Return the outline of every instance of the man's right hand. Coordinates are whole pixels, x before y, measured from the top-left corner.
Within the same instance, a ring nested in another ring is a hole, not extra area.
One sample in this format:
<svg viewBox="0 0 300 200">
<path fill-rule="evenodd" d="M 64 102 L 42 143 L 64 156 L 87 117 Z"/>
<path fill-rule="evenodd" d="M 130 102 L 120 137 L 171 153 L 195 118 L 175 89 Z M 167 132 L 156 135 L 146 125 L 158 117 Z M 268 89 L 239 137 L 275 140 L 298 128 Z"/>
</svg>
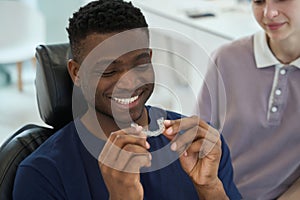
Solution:
<svg viewBox="0 0 300 200">
<path fill-rule="evenodd" d="M 151 167 L 151 154 L 147 151 L 150 147 L 149 143 L 146 140 L 146 135 L 142 133 L 142 127 L 138 126 L 120 130 L 112 133 L 108 139 L 98 159 L 99 166 L 105 183 L 110 195 L 110 199 L 133 199 L 131 200 L 139 199 L 143 199 L 144 192 L 142 186 L 140 182 L 140 167 Z"/>
</svg>

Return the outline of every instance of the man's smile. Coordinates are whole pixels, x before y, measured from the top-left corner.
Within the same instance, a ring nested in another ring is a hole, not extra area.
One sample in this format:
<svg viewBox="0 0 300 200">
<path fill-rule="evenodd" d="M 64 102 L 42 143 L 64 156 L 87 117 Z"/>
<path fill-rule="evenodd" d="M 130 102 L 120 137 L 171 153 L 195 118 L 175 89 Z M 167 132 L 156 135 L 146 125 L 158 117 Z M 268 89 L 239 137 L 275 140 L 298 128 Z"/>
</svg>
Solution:
<svg viewBox="0 0 300 200">
<path fill-rule="evenodd" d="M 134 96 L 130 98 L 126 98 L 112 97 L 112 99 L 118 103 L 125 105 L 127 105 L 131 103 L 132 103 L 137 100 L 139 96 L 137 95 L 138 96 Z"/>
</svg>

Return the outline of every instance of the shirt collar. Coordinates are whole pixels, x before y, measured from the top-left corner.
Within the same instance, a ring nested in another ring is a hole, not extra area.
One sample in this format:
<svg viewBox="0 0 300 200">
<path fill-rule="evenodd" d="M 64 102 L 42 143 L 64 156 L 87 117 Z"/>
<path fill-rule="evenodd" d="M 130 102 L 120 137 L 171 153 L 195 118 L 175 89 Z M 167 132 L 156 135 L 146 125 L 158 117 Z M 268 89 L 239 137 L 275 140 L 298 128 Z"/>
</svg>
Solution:
<svg viewBox="0 0 300 200">
<path fill-rule="evenodd" d="M 283 66 L 283 64 L 278 61 L 271 51 L 268 45 L 266 36 L 264 31 L 258 31 L 254 36 L 254 54 L 256 62 L 257 68 L 263 68 L 273 66 L 279 65 L 277 66 Z M 300 57 L 289 64 L 290 65 L 292 65 L 300 69 Z"/>
<path fill-rule="evenodd" d="M 258 31 L 254 36 L 254 54 L 256 62 L 257 68 L 263 68 L 273 66 L 280 64 L 280 63 L 273 54 L 270 49 L 267 43 L 267 41 L 265 33 L 262 31 Z"/>
<path fill-rule="evenodd" d="M 291 63 L 289 64 L 292 65 L 298 68 L 299 70 L 300 68 L 300 58 L 297 59 Z"/>
</svg>

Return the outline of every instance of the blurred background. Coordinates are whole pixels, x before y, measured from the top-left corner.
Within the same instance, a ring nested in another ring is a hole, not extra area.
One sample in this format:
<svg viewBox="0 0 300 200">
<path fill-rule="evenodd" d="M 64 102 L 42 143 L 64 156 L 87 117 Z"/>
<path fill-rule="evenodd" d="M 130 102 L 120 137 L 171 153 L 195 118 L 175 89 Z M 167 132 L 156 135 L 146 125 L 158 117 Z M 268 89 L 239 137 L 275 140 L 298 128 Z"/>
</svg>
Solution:
<svg viewBox="0 0 300 200">
<path fill-rule="evenodd" d="M 34 56 L 35 47 L 39 44 L 47 44 L 67 42 L 67 34 L 65 29 L 68 23 L 69 16 L 85 2 L 81 0 L 0 0 L 0 62 L 0 144 L 10 135 L 26 124 L 31 123 L 41 125 L 46 125 L 40 118 L 36 101 L 34 80 L 35 78 L 35 61 L 32 55 Z M 7 2 L 20 2 L 28 7 L 20 7 L 20 5 L 7 5 Z M 20 62 L 22 64 L 21 71 L 18 66 Z M 19 76 L 21 76 L 21 87 L 20 89 Z M 13 59 L 7 60 L 7 57 L 13 57 Z M 38 15 L 34 15 L 35 11 Z"/>
</svg>

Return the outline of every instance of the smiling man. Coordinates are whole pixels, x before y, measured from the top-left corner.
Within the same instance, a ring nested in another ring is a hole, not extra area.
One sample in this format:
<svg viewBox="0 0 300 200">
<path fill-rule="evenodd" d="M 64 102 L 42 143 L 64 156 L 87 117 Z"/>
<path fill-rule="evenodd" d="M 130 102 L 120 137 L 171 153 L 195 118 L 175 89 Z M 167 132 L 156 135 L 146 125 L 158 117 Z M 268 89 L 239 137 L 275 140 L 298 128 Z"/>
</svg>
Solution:
<svg viewBox="0 0 300 200">
<path fill-rule="evenodd" d="M 13 195 L 15 199 L 132 199 L 241 199 L 240 195 L 232 181 L 233 175 L 229 151 L 225 142 L 218 132 L 197 117 L 183 117 L 182 115 L 155 107 L 145 106 L 154 89 L 155 81 L 154 70 L 151 62 L 152 51 L 149 47 L 149 30 L 143 14 L 130 3 L 119 0 L 100 0 L 92 2 L 81 8 L 70 19 L 68 30 L 73 59 L 68 62 L 68 71 L 77 89 L 81 91 L 88 106 L 87 112 L 64 127 L 51 137 L 36 151 L 20 164 L 17 174 Z M 148 136 L 147 132 L 161 130 L 161 134 Z M 157 123 L 160 118 L 164 119 L 163 124 Z M 73 105 L 75 113 L 77 106 Z"/>
</svg>

